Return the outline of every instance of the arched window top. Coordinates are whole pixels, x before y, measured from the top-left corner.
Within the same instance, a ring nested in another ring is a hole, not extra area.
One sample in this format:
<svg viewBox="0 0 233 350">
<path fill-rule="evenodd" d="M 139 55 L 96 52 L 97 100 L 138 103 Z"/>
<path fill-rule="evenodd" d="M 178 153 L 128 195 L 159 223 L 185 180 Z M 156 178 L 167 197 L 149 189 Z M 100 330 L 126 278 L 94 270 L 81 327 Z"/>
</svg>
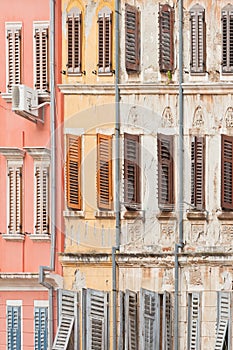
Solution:
<svg viewBox="0 0 233 350">
<path fill-rule="evenodd" d="M 233 5 L 231 4 L 227 4 L 227 5 L 223 7 L 222 12 L 223 14 L 228 12 L 232 12 L 231 14 L 233 14 L 233 9 Z"/>
<path fill-rule="evenodd" d="M 198 4 L 196 4 L 190 8 L 190 12 L 196 12 L 194 13 L 199 12 L 204 12 L 205 10 L 203 6 L 197 3 Z"/>
<path fill-rule="evenodd" d="M 101 17 L 104 15 L 111 15 L 112 13 L 111 9 L 109 7 L 105 6 L 100 10 L 99 9 L 98 16 Z"/>
<path fill-rule="evenodd" d="M 74 7 L 70 9 L 67 14 L 68 17 L 76 17 L 80 15 L 81 14 L 81 10 L 77 7 Z"/>
</svg>

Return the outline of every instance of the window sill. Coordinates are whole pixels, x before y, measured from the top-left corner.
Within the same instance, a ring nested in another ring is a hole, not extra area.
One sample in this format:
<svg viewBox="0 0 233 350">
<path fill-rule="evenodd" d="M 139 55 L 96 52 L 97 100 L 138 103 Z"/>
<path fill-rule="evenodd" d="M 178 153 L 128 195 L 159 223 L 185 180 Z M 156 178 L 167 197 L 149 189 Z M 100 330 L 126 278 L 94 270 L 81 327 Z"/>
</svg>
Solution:
<svg viewBox="0 0 233 350">
<path fill-rule="evenodd" d="M 46 102 L 50 102 L 50 93 L 48 92 L 42 92 L 38 91 L 39 104 L 40 103 Z"/>
<path fill-rule="evenodd" d="M 206 211 L 188 211 L 187 214 L 187 219 L 192 220 L 206 220 L 208 219 L 208 215 Z"/>
<path fill-rule="evenodd" d="M 23 234 L 2 234 L 2 238 L 6 240 L 13 241 L 24 241 L 25 239 L 25 235 Z"/>
<path fill-rule="evenodd" d="M 160 211 L 156 216 L 158 220 L 176 220 L 177 218 L 176 214 L 174 212 L 170 211 Z"/>
<path fill-rule="evenodd" d="M 85 215 L 84 211 L 78 211 L 66 210 L 64 211 L 63 212 L 63 217 L 67 217 L 70 218 L 68 217 L 84 218 L 85 216 Z"/>
<path fill-rule="evenodd" d="M 111 72 L 98 72 L 98 74 L 97 72 L 98 76 L 113 76 L 113 73 Z"/>
<path fill-rule="evenodd" d="M 233 211 L 225 212 L 224 211 L 220 212 L 218 215 L 217 213 L 217 218 L 220 220 L 233 220 Z"/>
<path fill-rule="evenodd" d="M 31 240 L 36 241 L 50 241 L 51 239 L 50 235 L 48 234 L 32 234 L 29 236 Z"/>
<path fill-rule="evenodd" d="M 139 219 L 144 220 L 145 218 L 145 214 L 144 210 L 136 210 L 134 211 L 127 211 L 123 213 L 124 220 L 125 219 L 130 220 Z"/>
<path fill-rule="evenodd" d="M 97 212 L 96 210 L 95 217 L 100 219 L 102 218 L 105 219 L 115 219 L 115 212 L 111 211 L 106 211 L 98 210 Z"/>
<path fill-rule="evenodd" d="M 5 93 L 1 93 L 1 97 L 8 103 L 11 103 L 12 101 L 12 93 L 11 92 L 7 92 Z"/>
</svg>

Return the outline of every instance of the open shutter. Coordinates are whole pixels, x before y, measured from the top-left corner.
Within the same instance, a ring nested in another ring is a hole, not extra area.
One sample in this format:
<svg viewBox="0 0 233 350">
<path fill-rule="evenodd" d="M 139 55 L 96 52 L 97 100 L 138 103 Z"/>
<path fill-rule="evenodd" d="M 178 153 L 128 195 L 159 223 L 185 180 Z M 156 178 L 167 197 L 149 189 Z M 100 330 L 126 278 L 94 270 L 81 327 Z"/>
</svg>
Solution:
<svg viewBox="0 0 233 350">
<path fill-rule="evenodd" d="M 38 234 L 47 234 L 49 231 L 49 202 L 48 198 L 49 190 L 49 170 L 46 166 L 45 168 L 38 166 L 40 167 L 36 167 L 36 173 L 35 171 L 36 180 L 36 217 L 35 232 Z"/>
<path fill-rule="evenodd" d="M 109 346 L 108 341 L 108 331 L 109 325 L 108 308 L 108 304 L 109 294 L 106 292 L 89 289 L 87 291 L 87 346 L 86 350 L 95 349 L 104 350 L 108 350 Z"/>
<path fill-rule="evenodd" d="M 8 45 L 7 50 L 8 48 L 7 56 L 8 54 L 8 79 L 7 86 L 8 92 L 11 92 L 12 88 L 12 84 L 20 84 L 21 80 L 21 30 L 17 28 L 12 27 L 12 28 L 7 29 L 7 41 Z"/>
<path fill-rule="evenodd" d="M 46 307 L 36 307 L 35 310 L 34 320 L 35 324 L 35 345 L 34 343 L 35 350 L 47 350 L 48 348 L 48 308 Z"/>
<path fill-rule="evenodd" d="M 192 350 L 199 350 L 200 348 L 200 295 L 197 293 L 194 293 L 190 294 L 190 303 L 189 308 L 190 306 L 189 313 L 189 349 Z"/>
<path fill-rule="evenodd" d="M 7 306 L 7 348 L 10 350 L 21 350 L 21 307 L 17 306 Z"/>
<path fill-rule="evenodd" d="M 97 200 L 99 209 L 112 210 L 112 135 L 107 135 L 97 134 Z"/>
<path fill-rule="evenodd" d="M 67 21 L 68 41 L 68 61 L 67 63 L 68 73 L 80 73 L 81 71 L 81 14 L 77 8 L 77 11 L 68 15 Z"/>
<path fill-rule="evenodd" d="M 67 207 L 70 209 L 81 210 L 81 136 L 67 135 L 67 152 L 66 175 L 66 181 Z"/>
<path fill-rule="evenodd" d="M 73 349 L 76 350 L 78 349 L 78 339 L 77 341 L 78 333 L 78 293 L 76 292 L 64 290 L 60 290 L 60 320 L 56 335 L 52 349 L 55 350 L 66 350 L 71 340 L 71 336 L 73 328 L 75 328 L 75 332 L 73 332 L 74 340 Z"/>
<path fill-rule="evenodd" d="M 137 350 L 138 348 L 137 323 L 137 293 L 129 290 L 126 290 L 125 295 L 125 350 Z"/>
<path fill-rule="evenodd" d="M 160 39 L 160 56 L 159 54 L 160 59 L 159 63 L 160 67 L 160 71 L 163 72 L 172 71 L 173 69 L 174 54 L 173 50 L 173 35 L 174 15 L 174 11 L 169 5 L 165 4 L 166 5 L 160 5 L 159 10 L 159 17 Z"/>
<path fill-rule="evenodd" d="M 171 297 L 169 293 L 165 291 L 163 295 L 163 335 L 162 333 L 163 341 L 163 350 L 170 350 L 172 349 L 171 338 L 171 318 L 172 320 L 171 313 Z"/>
<path fill-rule="evenodd" d="M 191 203 L 195 208 L 199 210 L 203 210 L 205 205 L 205 139 L 202 137 L 193 137 L 191 148 Z"/>
<path fill-rule="evenodd" d="M 198 4 L 193 7 L 192 8 L 190 12 L 191 35 L 191 73 L 198 73 L 205 72 L 205 55 L 206 57 L 205 48 L 205 12 L 203 7 Z"/>
<path fill-rule="evenodd" d="M 125 205 L 126 209 L 131 210 L 135 210 L 140 209 L 140 169 L 139 164 L 140 160 L 139 151 L 140 151 L 139 136 L 125 133 L 124 136 L 124 197 Z"/>
<path fill-rule="evenodd" d="M 158 316 L 159 318 L 158 309 L 158 294 L 152 291 L 141 289 L 140 294 L 140 299 L 141 303 L 140 308 L 140 333 L 141 349 L 154 350 L 158 343 Z"/>
<path fill-rule="evenodd" d="M 112 62 L 112 22 L 111 17 L 112 17 L 111 13 L 107 11 L 108 12 L 100 12 L 98 16 L 98 72 L 101 73 L 107 73 L 111 72 Z"/>
<path fill-rule="evenodd" d="M 233 137 L 224 135 L 222 135 L 222 150 L 221 155 L 222 159 L 221 174 L 221 204 L 223 209 L 233 209 L 233 199 L 232 182 L 233 160 Z"/>
<path fill-rule="evenodd" d="M 218 296 L 218 316 L 217 333 L 215 346 L 214 350 L 221 350 L 228 349 L 229 347 L 227 333 L 228 328 L 230 319 L 230 293 L 221 292 Z"/>
<path fill-rule="evenodd" d="M 140 56 L 140 47 L 139 28 L 140 24 L 139 23 L 139 12 L 136 7 L 126 4 L 125 13 L 125 57 L 126 71 L 139 72 Z"/>
<path fill-rule="evenodd" d="M 222 13 L 222 67 L 223 73 L 228 73 L 233 71 L 233 5 L 229 4 L 223 8 Z"/>
<path fill-rule="evenodd" d="M 40 26 L 37 28 L 35 28 L 35 81 L 35 87 L 37 90 L 44 91 L 48 91 L 49 85 L 48 61 L 48 28 L 47 28 Z"/>
<path fill-rule="evenodd" d="M 174 195 L 173 162 L 173 136 L 167 135 L 158 134 L 158 160 L 159 164 L 158 165 L 158 193 L 159 207 L 163 210 L 172 210 L 174 202 Z"/>
</svg>

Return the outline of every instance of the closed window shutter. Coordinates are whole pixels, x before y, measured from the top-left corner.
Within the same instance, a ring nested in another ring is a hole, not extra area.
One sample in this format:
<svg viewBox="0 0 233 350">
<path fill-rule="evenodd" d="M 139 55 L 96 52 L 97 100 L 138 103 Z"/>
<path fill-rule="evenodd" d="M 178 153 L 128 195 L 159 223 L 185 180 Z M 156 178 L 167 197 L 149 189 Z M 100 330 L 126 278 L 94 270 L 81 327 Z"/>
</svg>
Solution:
<svg viewBox="0 0 233 350">
<path fill-rule="evenodd" d="M 200 348 L 200 295 L 197 293 L 194 293 L 190 294 L 190 300 L 189 329 L 189 349 L 192 350 L 199 350 Z"/>
<path fill-rule="evenodd" d="M 17 166 L 12 166 L 8 168 L 9 186 L 9 223 L 8 225 L 9 233 L 21 233 L 22 231 L 22 168 Z"/>
<path fill-rule="evenodd" d="M 221 174 L 221 204 L 223 209 L 233 209 L 233 199 L 232 182 L 233 160 L 233 138 L 230 136 L 222 135 L 222 150 L 221 155 L 222 159 Z"/>
<path fill-rule="evenodd" d="M 7 86 L 8 92 L 12 92 L 12 84 L 20 84 L 21 80 L 21 30 L 19 29 L 13 28 L 7 30 L 8 55 L 8 79 Z"/>
<path fill-rule="evenodd" d="M 139 13 L 136 7 L 126 4 L 125 23 L 125 59 L 126 69 L 127 71 L 138 72 L 139 70 L 140 58 L 140 49 L 139 26 Z"/>
<path fill-rule="evenodd" d="M 173 169 L 173 136 L 167 135 L 158 134 L 158 195 L 159 205 L 160 209 L 164 210 L 168 210 L 168 211 L 173 209 L 174 199 L 174 181 L 173 176 L 174 178 Z"/>
<path fill-rule="evenodd" d="M 39 167 L 36 167 L 36 173 L 35 171 L 36 181 L 36 219 L 35 232 L 38 234 L 45 234 L 49 233 L 49 197 L 48 199 L 49 191 L 49 168 L 45 167 Z"/>
<path fill-rule="evenodd" d="M 230 319 L 230 303 L 231 305 L 230 297 L 230 293 L 222 292 L 218 294 L 218 312 L 217 329 L 217 333 L 215 346 L 214 350 L 224 350 L 229 348 L 228 334 L 228 330 Z"/>
<path fill-rule="evenodd" d="M 97 196 L 98 208 L 101 209 L 112 210 L 112 135 L 107 135 L 97 134 Z"/>
<path fill-rule="evenodd" d="M 111 72 L 112 64 L 112 26 L 111 13 L 101 13 L 98 17 L 98 72 L 101 73 L 107 73 Z"/>
<path fill-rule="evenodd" d="M 137 293 L 129 290 L 126 290 L 125 295 L 125 350 L 137 350 L 138 348 L 138 343 L 137 316 Z"/>
<path fill-rule="evenodd" d="M 87 346 L 86 350 L 92 349 L 107 350 L 109 349 L 108 339 L 109 323 L 108 306 L 109 294 L 106 292 L 89 289 L 87 291 Z"/>
<path fill-rule="evenodd" d="M 15 306 L 7 306 L 7 349 L 10 350 L 21 350 L 21 307 Z"/>
<path fill-rule="evenodd" d="M 80 73 L 81 71 L 81 14 L 76 14 L 72 13 L 74 14 L 68 15 L 67 21 L 68 31 L 68 61 L 67 65 L 68 69 L 68 73 Z"/>
<path fill-rule="evenodd" d="M 119 328 L 118 345 L 118 350 L 125 350 L 125 293 L 121 291 L 119 293 L 119 300 L 120 304 L 119 309 L 119 323 L 120 321 Z"/>
<path fill-rule="evenodd" d="M 170 6 L 166 4 L 167 5 L 160 5 L 159 13 L 159 17 L 160 39 L 160 62 L 159 60 L 160 67 L 160 71 L 163 72 L 172 71 L 173 69 L 174 54 L 173 50 L 173 35 L 174 15 L 174 11 Z"/>
<path fill-rule="evenodd" d="M 125 133 L 124 136 L 124 197 L 125 205 L 126 209 L 131 210 L 135 210 L 140 209 L 140 202 L 141 204 L 140 195 L 140 166 L 139 168 L 140 157 L 139 153 L 140 151 L 139 136 Z"/>
<path fill-rule="evenodd" d="M 140 306 L 140 330 L 141 348 L 151 350 L 156 348 L 156 344 L 158 344 L 158 332 L 157 334 L 158 326 L 158 316 L 159 318 L 158 309 L 158 294 L 152 291 L 141 289 L 140 294 L 141 305 Z"/>
<path fill-rule="evenodd" d="M 196 5 L 191 9 L 190 13 L 191 33 L 191 73 L 200 73 L 205 72 L 206 57 L 205 46 L 205 16 L 204 7 L 203 9 L 200 5 Z"/>
<path fill-rule="evenodd" d="M 170 350 L 172 349 L 171 336 L 171 318 L 172 320 L 171 313 L 171 297 L 169 293 L 165 291 L 163 295 L 163 339 L 163 349 L 166 350 Z"/>
<path fill-rule="evenodd" d="M 229 4 L 222 9 L 222 69 L 223 73 L 228 73 L 233 71 L 233 6 Z"/>
<path fill-rule="evenodd" d="M 196 208 L 194 209 L 203 210 L 205 206 L 205 139 L 202 137 L 193 137 L 191 148 L 191 204 Z"/>
<path fill-rule="evenodd" d="M 67 191 L 66 189 L 67 197 L 67 207 L 70 209 L 81 210 L 81 136 L 67 135 L 67 152 L 66 175 L 66 183 Z"/>
<path fill-rule="evenodd" d="M 78 350 L 78 344 L 77 335 L 78 337 L 77 325 L 79 317 L 78 314 L 78 308 L 79 296 L 77 292 L 70 291 L 64 290 L 60 290 L 60 314 L 59 318 L 60 318 L 59 324 L 54 342 L 52 349 L 55 350 L 64 350 L 68 349 L 68 346 L 71 342 L 74 350 Z M 73 331 L 75 327 L 75 332 Z M 73 338 L 75 339 L 73 343 Z"/>
<path fill-rule="evenodd" d="M 34 320 L 35 328 L 35 345 L 34 343 L 35 350 L 47 350 L 48 348 L 48 311 L 47 307 L 36 307 L 35 310 Z"/>
<path fill-rule="evenodd" d="M 48 28 L 39 27 L 35 29 L 35 77 L 36 81 L 35 84 L 35 88 L 41 92 L 48 91 L 49 87 L 49 82 L 48 61 Z"/>
</svg>

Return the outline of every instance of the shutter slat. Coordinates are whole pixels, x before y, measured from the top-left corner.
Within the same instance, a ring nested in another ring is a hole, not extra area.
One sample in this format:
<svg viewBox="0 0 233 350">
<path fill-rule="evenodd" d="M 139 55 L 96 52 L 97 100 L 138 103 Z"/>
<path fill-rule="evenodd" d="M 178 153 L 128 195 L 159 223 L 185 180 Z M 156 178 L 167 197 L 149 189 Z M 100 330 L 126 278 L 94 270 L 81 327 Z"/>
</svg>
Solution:
<svg viewBox="0 0 233 350">
<path fill-rule="evenodd" d="M 233 200 L 232 181 L 232 177 L 233 155 L 233 138 L 229 136 L 223 135 L 222 136 L 222 160 L 221 181 L 221 192 L 222 192 L 221 196 L 222 208 L 225 209 L 232 209 L 233 207 Z"/>
</svg>

